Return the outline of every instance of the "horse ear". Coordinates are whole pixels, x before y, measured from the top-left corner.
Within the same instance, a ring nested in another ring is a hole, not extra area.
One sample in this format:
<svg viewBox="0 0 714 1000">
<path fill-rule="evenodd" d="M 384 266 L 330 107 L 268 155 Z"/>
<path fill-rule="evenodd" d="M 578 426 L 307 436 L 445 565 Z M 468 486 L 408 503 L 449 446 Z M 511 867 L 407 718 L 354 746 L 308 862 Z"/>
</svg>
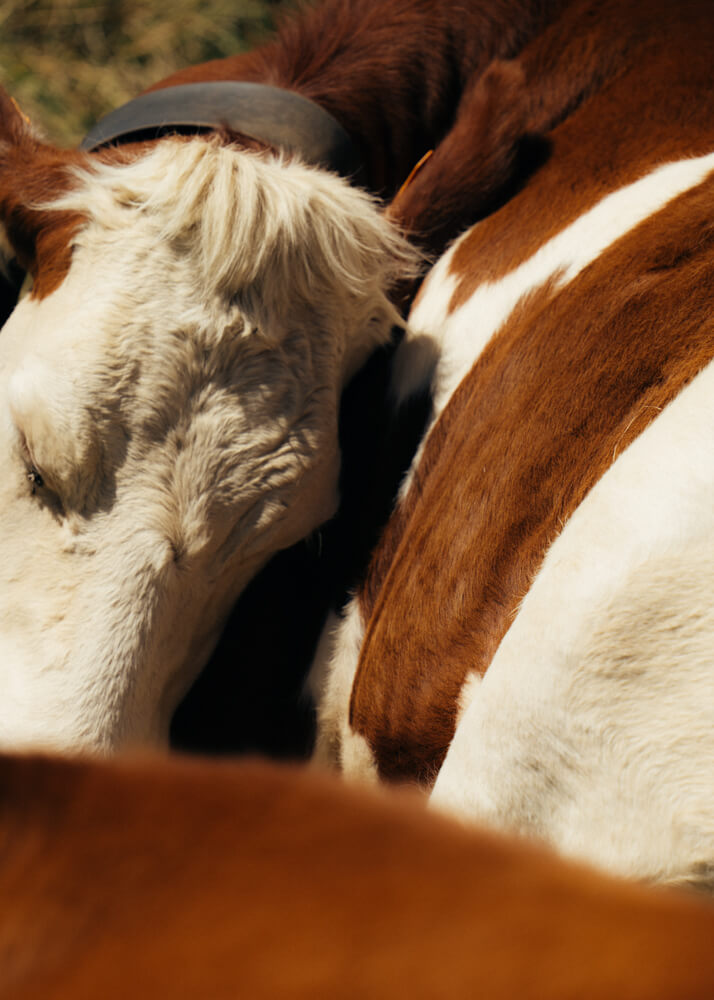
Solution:
<svg viewBox="0 0 714 1000">
<path fill-rule="evenodd" d="M 23 193 L 26 177 L 22 164 L 27 168 L 33 162 L 35 148 L 39 143 L 29 119 L 20 109 L 17 102 L 0 87 L 0 266 L 4 275 L 8 278 L 12 265 L 17 265 L 18 257 L 28 257 L 17 250 L 12 233 L 17 228 L 17 218 L 21 211 L 21 206 L 27 199 Z M 29 261 L 25 259 L 20 263 L 23 270 L 27 269 Z"/>
<path fill-rule="evenodd" d="M 44 207 L 68 189 L 72 182 L 70 168 L 78 164 L 85 155 L 73 150 L 62 150 L 44 142 L 37 131 L 12 98 L 0 87 L 0 271 L 6 284 L 0 291 L 0 315 L 6 307 L 6 298 L 11 297 L 20 272 L 30 272 L 35 280 L 40 266 L 41 248 L 58 228 L 59 218 L 52 218 Z"/>
<path fill-rule="evenodd" d="M 29 119 L 5 90 L 0 87 L 0 191 L 5 190 L 15 152 L 29 142 L 35 142 L 35 131 Z M 17 252 L 10 239 L 4 219 L 3 207 L 4 199 L 0 203 L 0 325 L 4 324 L 17 301 L 25 274 L 25 267 L 18 263 Z"/>
<path fill-rule="evenodd" d="M 29 139 L 37 141 L 39 137 L 29 118 L 24 114 L 17 103 L 4 89 L 0 87 L 0 144 L 14 146 L 20 144 Z"/>
</svg>

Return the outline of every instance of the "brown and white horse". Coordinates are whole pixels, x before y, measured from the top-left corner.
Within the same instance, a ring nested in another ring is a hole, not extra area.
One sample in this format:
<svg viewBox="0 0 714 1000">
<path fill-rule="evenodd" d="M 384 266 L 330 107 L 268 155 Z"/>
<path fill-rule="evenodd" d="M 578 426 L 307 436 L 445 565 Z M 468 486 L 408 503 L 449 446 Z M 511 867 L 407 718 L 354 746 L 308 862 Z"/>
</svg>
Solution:
<svg viewBox="0 0 714 1000">
<path fill-rule="evenodd" d="M 533 845 L 463 829 L 425 811 L 421 802 L 357 790 L 326 776 L 255 763 L 211 764 L 198 760 L 72 762 L 39 758 L 1 757 L 0 762 L 0 996 L 1 1000 L 192 999 L 308 1000 L 325 997 L 343 1000 L 450 997 L 454 1000 L 574 1000 L 709 1000 L 714 994 L 714 909 L 708 901 L 620 882 L 563 861 Z"/>
<path fill-rule="evenodd" d="M 356 598 L 323 638 L 312 681 L 321 703 L 318 756 L 356 777 L 433 785 L 433 804 L 497 827 L 541 838 L 561 851 L 633 877 L 714 886 L 714 375 L 714 73 L 714 5 L 708 0 L 681 4 L 577 0 L 512 61 L 494 63 L 478 82 L 490 94 L 490 114 L 513 142 L 514 120 L 539 164 L 502 205 L 453 244 L 424 282 L 397 357 L 394 392 L 399 401 L 428 384 L 434 401 L 431 422 Z M 408 221 L 430 213 L 420 191 L 406 189 L 400 215 Z M 421 172 L 422 189 L 444 169 L 437 150 Z M 464 163 L 475 154 L 466 122 L 459 132 Z"/>
<path fill-rule="evenodd" d="M 334 513 L 339 465 L 336 415 L 341 389 L 400 321 L 387 293 L 414 273 L 415 253 L 368 195 L 322 166 L 302 163 L 301 142 L 276 149 L 270 122 L 248 134 L 221 125 L 197 136 L 140 133 L 90 151 L 61 151 L 40 141 L 9 98 L 2 98 L 0 137 L 0 215 L 6 248 L 33 277 L 33 287 L 4 326 L 0 348 L 0 745 L 110 748 L 165 740 L 171 711 L 209 654 L 232 602 L 270 555 L 308 534 Z M 425 150 L 448 140 L 459 99 L 495 57 L 513 56 L 562 4 L 522 0 L 518 4 L 444 2 L 330 0 L 286 26 L 277 40 L 252 54 L 193 69 L 161 86 L 240 80 L 283 92 L 288 109 L 307 102 L 346 136 L 359 155 L 363 183 L 388 198 Z M 474 194 L 474 213 L 485 194 Z"/>
<path fill-rule="evenodd" d="M 540 837 L 564 851 L 633 877 L 711 885 L 714 862 L 714 684 L 711 605 L 713 448 L 710 175 L 714 169 L 711 54 L 714 32 L 711 2 L 593 2 L 500 4 L 350 3 L 331 0 L 257 54 L 195 71 L 204 80 L 235 76 L 295 90 L 335 117 L 361 152 L 366 184 L 389 197 L 423 150 L 436 148 L 389 214 L 434 251 L 474 218 L 484 218 L 443 255 L 421 291 L 395 366 L 396 403 L 429 389 L 432 420 L 356 598 L 335 633 L 326 633 L 312 679 L 319 703 L 318 755 L 354 775 L 434 784 L 434 803 L 503 828 Z M 0 336 L 0 663 L 0 738 L 6 743 L 109 748 L 162 738 L 176 700 L 207 656 L 231 602 L 270 554 L 313 529 L 334 510 L 338 461 L 335 417 L 341 388 L 397 320 L 386 293 L 414 267 L 411 251 L 365 195 L 329 172 L 220 129 L 211 138 L 168 137 L 85 153 L 62 153 L 38 142 L 8 101 L 4 103 L 0 211 L 11 247 L 36 280 Z"/>
</svg>

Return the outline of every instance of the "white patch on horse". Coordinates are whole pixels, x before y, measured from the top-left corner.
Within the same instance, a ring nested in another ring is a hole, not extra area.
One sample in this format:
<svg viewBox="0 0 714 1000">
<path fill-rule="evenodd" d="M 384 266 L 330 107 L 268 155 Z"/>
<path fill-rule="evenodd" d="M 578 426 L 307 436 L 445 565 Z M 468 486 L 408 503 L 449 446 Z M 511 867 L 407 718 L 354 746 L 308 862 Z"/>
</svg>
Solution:
<svg viewBox="0 0 714 1000">
<path fill-rule="evenodd" d="M 447 315 L 449 303 L 458 285 L 456 278 L 450 271 L 450 263 L 460 241 L 456 241 L 434 266 L 426 277 L 417 301 L 410 314 L 404 337 L 396 352 L 390 382 L 390 397 L 392 407 L 395 413 L 413 397 L 432 388 L 435 374 L 444 349 L 444 339 L 448 327 L 443 318 Z M 414 470 L 419 466 L 429 433 L 423 436 L 400 485 L 396 499 L 397 504 L 403 502 L 409 490 Z M 433 423 L 433 405 L 428 422 L 430 428 Z"/>
<path fill-rule="evenodd" d="M 714 561 L 714 364 L 710 364 L 619 457 L 581 504 L 551 548 L 458 728 L 433 790 L 433 805 L 507 830 L 541 838 L 561 851 L 627 876 L 667 882 L 704 883 L 714 869 L 714 612 L 710 583 Z"/>
<path fill-rule="evenodd" d="M 313 760 L 317 765 L 336 766 L 338 755 L 338 746 L 334 735 L 338 728 L 328 721 L 330 713 L 325 704 L 326 694 L 333 670 L 333 662 L 338 635 L 343 619 L 337 612 L 330 610 L 323 625 L 310 668 L 304 683 L 303 693 L 316 709 L 317 727 L 316 741 L 313 753 Z"/>
<path fill-rule="evenodd" d="M 309 533 L 335 510 L 338 472 L 337 411 L 341 387 L 399 320 L 386 295 L 391 284 L 414 265 L 414 255 L 365 195 L 329 173 L 201 140 L 161 142 L 147 155 L 127 165 L 100 165 L 77 174 L 75 188 L 51 207 L 79 211 L 88 222 L 74 236 L 70 272 L 51 296 L 19 303 L 0 339 L 0 745 L 111 749 L 125 744 L 163 741 L 174 705 L 209 655 L 231 603 L 270 555 Z"/>
<path fill-rule="evenodd" d="M 429 272 L 420 290 L 418 298 L 409 316 L 409 322 L 404 337 L 395 354 L 390 390 L 394 408 L 402 406 L 413 396 L 431 387 L 435 369 L 443 350 L 443 341 L 446 331 L 444 319 L 448 312 L 449 303 L 458 285 L 457 277 L 450 270 L 453 257 L 459 242 L 458 240 L 439 260 Z"/>
<path fill-rule="evenodd" d="M 483 678 L 481 674 L 476 671 L 469 671 L 466 676 L 459 693 L 456 716 L 456 725 L 458 725 L 472 703 L 478 696 Z"/>
<path fill-rule="evenodd" d="M 458 276 L 451 269 L 452 258 L 460 245 L 476 227 L 463 234 L 429 273 L 408 322 L 407 333 L 396 355 L 391 390 L 395 409 L 425 387 L 431 385 L 432 403 L 428 426 L 400 487 L 396 503 L 403 502 L 409 491 L 415 470 L 419 467 L 431 431 L 453 394 L 492 338 L 503 325 L 521 300 L 551 279 L 562 289 L 610 246 L 645 219 L 682 193 L 700 183 L 714 167 L 714 153 L 664 165 L 630 185 L 608 195 L 564 230 L 542 246 L 532 257 L 498 281 L 482 283 L 464 304 L 450 314 L 449 305 L 458 284 Z"/>
<path fill-rule="evenodd" d="M 364 633 L 364 626 L 358 600 L 352 599 L 339 619 L 335 614 L 329 617 L 320 640 L 315 661 L 311 670 L 312 687 L 318 707 L 316 744 L 313 759 L 318 764 L 338 768 L 349 779 L 373 781 L 378 779 L 375 759 L 365 739 L 349 726 L 349 706 Z"/>
<path fill-rule="evenodd" d="M 439 345 L 439 358 L 432 382 L 434 397 L 432 426 L 448 403 L 455 390 L 492 338 L 503 325 L 521 300 L 553 279 L 561 289 L 619 239 L 680 194 L 702 182 L 714 167 L 714 153 L 665 164 L 627 186 L 608 195 L 540 248 L 525 262 L 496 282 L 483 282 L 466 301 L 452 313 L 447 312 L 455 284 L 454 275 L 438 263 L 434 280 L 429 280 L 409 321 L 410 336 L 415 339 L 423 337 Z"/>
</svg>

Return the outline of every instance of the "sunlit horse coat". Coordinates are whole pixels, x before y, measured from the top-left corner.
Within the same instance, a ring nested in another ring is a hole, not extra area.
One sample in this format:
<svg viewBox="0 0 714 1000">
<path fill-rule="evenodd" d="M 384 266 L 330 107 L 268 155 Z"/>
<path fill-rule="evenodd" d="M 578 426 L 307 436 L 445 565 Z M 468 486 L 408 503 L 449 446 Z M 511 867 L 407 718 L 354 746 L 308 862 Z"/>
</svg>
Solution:
<svg viewBox="0 0 714 1000">
<path fill-rule="evenodd" d="M 0 1000 L 154 1000 L 282 999 L 390 1000 L 394 997 L 511 1000 L 709 1000 L 714 993 L 714 909 L 701 899 L 619 882 L 565 862 L 532 845 L 458 828 L 406 798 L 369 794 L 324 776 L 252 762 L 221 764 L 190 760 L 73 762 L 0 756 L 0 897 Z"/>
<path fill-rule="evenodd" d="M 513 61 L 495 63 L 481 79 L 507 145 L 516 132 L 535 169 L 496 211 L 457 241 L 429 275 L 410 317 L 410 332 L 397 358 L 394 392 L 399 401 L 428 384 L 432 398 L 432 421 L 356 598 L 323 640 L 313 678 L 320 700 L 319 756 L 355 776 L 433 785 L 433 803 L 465 816 L 544 839 L 565 852 L 631 876 L 712 886 L 714 867 L 714 307 L 714 75 L 714 6 L 710 3 L 593 2 L 575 2 Z M 408 220 L 430 215 L 421 191 L 406 190 L 400 213 Z M 461 130 L 461 160 L 478 163 L 478 137 Z M 447 170 L 437 151 L 421 172 L 422 188 Z"/>
<path fill-rule="evenodd" d="M 424 148 L 436 148 L 390 213 L 433 251 L 474 218 L 484 218 L 437 263 L 418 299 L 395 371 L 397 402 L 429 390 L 433 419 L 370 566 L 337 634 L 327 633 L 312 680 L 319 702 L 318 754 L 351 774 L 434 784 L 435 804 L 529 835 L 629 876 L 710 886 L 714 853 L 712 616 L 708 582 L 712 561 L 711 311 L 712 7 L 702 0 L 676 5 L 627 2 L 502 6 L 446 4 L 329 4 L 262 54 L 207 71 L 293 85 L 328 106 L 363 147 L 367 182 L 390 196 Z M 230 603 L 270 554 L 313 529 L 334 510 L 337 473 L 336 414 L 340 389 L 397 320 L 386 292 L 413 269 L 411 252 L 364 195 L 330 175 L 226 139 L 172 139 L 86 155 L 39 145 L 9 102 L 4 103 L 0 211 L 11 247 L 36 280 L 0 337 L 2 563 L 0 736 L 5 742 L 112 747 L 162 738 L 178 696 L 206 658 Z"/>
</svg>

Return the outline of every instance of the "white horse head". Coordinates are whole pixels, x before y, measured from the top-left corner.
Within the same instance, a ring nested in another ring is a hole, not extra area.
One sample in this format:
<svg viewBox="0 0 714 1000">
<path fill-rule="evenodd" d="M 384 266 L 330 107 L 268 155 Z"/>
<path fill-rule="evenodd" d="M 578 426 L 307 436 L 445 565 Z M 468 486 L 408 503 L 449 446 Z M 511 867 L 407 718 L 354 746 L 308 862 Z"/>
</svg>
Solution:
<svg viewBox="0 0 714 1000">
<path fill-rule="evenodd" d="M 5 98 L 0 141 L 0 218 L 10 250 L 33 275 L 34 288 L 16 307 L 0 336 L 0 745 L 110 750 L 122 745 L 164 741 L 173 708 L 208 656 L 232 602 L 270 555 L 307 534 L 333 513 L 338 472 L 337 415 L 340 389 L 399 320 L 387 297 L 391 284 L 415 263 L 412 252 L 367 195 L 327 172 L 272 155 L 247 152 L 214 138 L 164 139 L 154 145 L 90 155 L 56 150 L 39 142 Z"/>
</svg>

